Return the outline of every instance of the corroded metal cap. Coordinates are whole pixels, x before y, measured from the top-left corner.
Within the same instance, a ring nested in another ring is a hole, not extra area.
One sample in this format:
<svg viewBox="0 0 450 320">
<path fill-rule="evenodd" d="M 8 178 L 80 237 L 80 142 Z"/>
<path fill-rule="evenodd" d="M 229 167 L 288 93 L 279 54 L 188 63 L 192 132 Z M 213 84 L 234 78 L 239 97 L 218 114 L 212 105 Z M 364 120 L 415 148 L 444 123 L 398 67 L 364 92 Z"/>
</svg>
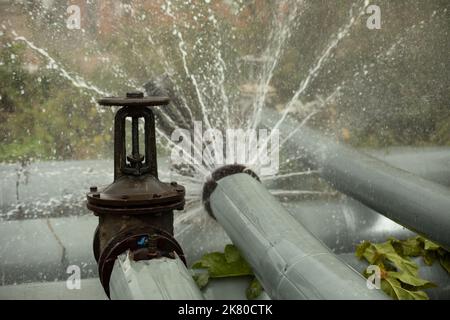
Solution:
<svg viewBox="0 0 450 320">
<path fill-rule="evenodd" d="M 154 96 L 144 97 L 144 93 L 138 91 L 136 92 L 131 92 L 127 93 L 125 98 L 123 97 L 105 97 L 98 100 L 98 103 L 103 106 L 123 106 L 138 107 L 155 106 L 168 105 L 170 101 L 169 97 L 163 96 Z"/>
</svg>

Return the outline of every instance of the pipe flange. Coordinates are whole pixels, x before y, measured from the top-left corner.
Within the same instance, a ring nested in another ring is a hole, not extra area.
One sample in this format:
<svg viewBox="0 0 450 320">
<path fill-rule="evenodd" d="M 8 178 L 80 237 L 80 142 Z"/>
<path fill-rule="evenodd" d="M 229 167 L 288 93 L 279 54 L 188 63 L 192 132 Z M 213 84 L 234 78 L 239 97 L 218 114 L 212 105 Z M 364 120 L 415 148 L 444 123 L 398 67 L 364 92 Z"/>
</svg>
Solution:
<svg viewBox="0 0 450 320">
<path fill-rule="evenodd" d="M 245 173 L 251 176 L 260 182 L 259 178 L 255 172 L 243 165 L 237 164 L 227 165 L 221 167 L 217 169 L 212 173 L 210 178 L 208 178 L 203 187 L 202 196 L 202 201 L 205 208 L 209 215 L 215 219 L 214 215 L 212 211 L 209 199 L 211 195 L 214 191 L 217 185 L 217 182 L 221 179 L 231 175 L 241 173 Z"/>
</svg>

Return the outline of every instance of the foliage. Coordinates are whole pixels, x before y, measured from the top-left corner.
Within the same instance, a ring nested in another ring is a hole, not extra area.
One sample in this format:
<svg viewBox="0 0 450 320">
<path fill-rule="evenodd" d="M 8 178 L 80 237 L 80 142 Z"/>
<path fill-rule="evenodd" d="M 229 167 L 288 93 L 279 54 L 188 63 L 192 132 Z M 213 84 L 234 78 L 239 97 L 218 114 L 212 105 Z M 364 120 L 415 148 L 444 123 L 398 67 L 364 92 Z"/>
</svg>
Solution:
<svg viewBox="0 0 450 320">
<path fill-rule="evenodd" d="M 263 290 L 261 283 L 254 277 L 247 289 L 246 290 L 246 295 L 249 300 L 258 298 L 262 292 Z"/>
<path fill-rule="evenodd" d="M 367 260 L 371 265 L 375 265 L 379 267 L 381 271 L 381 289 L 390 296 L 395 299 L 404 300 L 404 299 L 421 300 L 428 299 L 428 295 L 422 290 L 434 287 L 437 285 L 424 279 L 420 278 L 418 265 L 410 257 L 422 257 L 424 262 L 428 265 L 432 265 L 435 261 L 439 261 L 441 265 L 446 271 L 450 273 L 450 253 L 443 248 L 427 239 L 417 235 L 417 237 L 405 240 L 399 240 L 392 238 L 382 244 L 377 244 L 365 241 L 358 246 L 355 253 L 358 258 Z M 368 273 L 364 272 L 364 276 L 369 277 Z"/>
<path fill-rule="evenodd" d="M 65 25 L 67 3 L 54 2 L 50 10 L 40 3 L 28 1 L 10 5 L 1 18 L 18 17 L 0 35 L 0 161 L 15 161 L 22 158 L 55 159 L 72 159 L 95 158 L 112 152 L 108 133 L 112 123 L 110 114 L 91 115 L 94 104 L 91 100 L 92 93 L 74 87 L 45 65 L 48 61 L 40 60 L 38 73 L 27 70 L 28 63 L 41 57 L 5 35 L 13 29 L 47 51 L 61 65 L 109 93 L 122 94 L 129 89 L 134 89 L 164 73 L 169 73 L 177 92 L 191 109 L 196 120 L 202 118 L 198 92 L 202 92 L 204 105 L 216 116 L 222 112 L 214 103 L 221 100 L 223 92 L 216 84 L 222 81 L 222 68 L 224 79 L 223 89 L 231 107 L 243 108 L 239 88 L 248 82 L 254 85 L 267 81 L 277 93 L 265 102 L 270 108 L 279 105 L 283 108 L 304 83 L 308 83 L 298 98 L 305 105 L 325 99 L 339 87 L 339 94 L 320 108 L 320 112 L 310 120 L 310 125 L 326 128 L 353 145 L 361 147 L 383 147 L 397 145 L 450 145 L 450 111 L 448 99 L 449 40 L 445 31 L 449 27 L 444 0 L 429 2 L 417 0 L 381 1 L 379 6 L 386 7 L 382 30 L 368 31 L 365 24 L 366 14 L 357 20 L 315 73 L 310 73 L 350 19 L 350 8 L 355 17 L 363 2 L 355 0 L 306 2 L 263 0 L 241 1 L 172 1 L 169 15 L 168 6 L 149 1 L 117 1 L 113 18 L 106 7 L 94 1 L 89 2 L 83 8 L 82 30 L 68 31 Z M 293 20 L 287 19 L 294 7 L 298 9 Z M 46 129 L 49 114 L 55 121 Z M 192 75 L 196 78 L 200 88 L 195 88 Z M 235 110 L 235 118 L 239 118 L 241 110 Z"/>
<path fill-rule="evenodd" d="M 198 261 L 193 264 L 192 269 L 203 269 L 207 272 L 201 272 L 195 275 L 194 278 L 197 284 L 200 288 L 204 288 L 208 283 L 210 278 L 220 278 L 246 276 L 254 276 L 253 272 L 249 264 L 244 259 L 237 248 L 233 245 L 229 244 L 225 248 L 223 253 L 219 252 L 214 252 L 206 254 Z M 248 299 L 255 299 L 260 295 L 263 289 L 258 280 L 254 277 L 246 291 L 246 295 Z"/>
<path fill-rule="evenodd" d="M 57 76 L 53 70 L 43 70 L 37 73 L 27 71 L 24 67 L 25 48 L 20 44 L 6 41 L 1 43 L 2 49 L 0 55 L 0 81 L 2 85 L 0 89 L 0 161 L 15 161 L 19 159 L 74 159 L 96 158 L 111 147 L 111 137 L 106 130 L 112 125 L 112 114 L 98 112 L 95 105 L 90 96 L 81 90 L 72 86 Z"/>
</svg>

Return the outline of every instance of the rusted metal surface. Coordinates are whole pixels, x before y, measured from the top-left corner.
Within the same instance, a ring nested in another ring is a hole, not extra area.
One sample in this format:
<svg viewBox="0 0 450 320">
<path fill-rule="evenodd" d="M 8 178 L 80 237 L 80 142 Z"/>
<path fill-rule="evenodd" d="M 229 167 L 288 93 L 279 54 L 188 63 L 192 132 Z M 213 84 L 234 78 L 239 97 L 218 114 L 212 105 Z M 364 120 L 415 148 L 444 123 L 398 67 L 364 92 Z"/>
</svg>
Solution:
<svg viewBox="0 0 450 320">
<path fill-rule="evenodd" d="M 211 209 L 210 200 L 210 196 L 215 189 L 219 180 L 230 175 L 240 173 L 244 173 L 248 174 L 254 178 L 258 181 L 260 180 L 256 173 L 251 170 L 244 165 L 236 164 L 226 165 L 221 167 L 217 169 L 212 173 L 210 178 L 206 181 L 203 187 L 202 196 L 202 201 L 205 208 L 208 213 L 214 218 L 215 218 L 212 210 Z"/>
<path fill-rule="evenodd" d="M 114 179 L 117 180 L 120 176 L 129 174 L 138 176 L 147 173 L 151 173 L 154 177 L 158 178 L 156 152 L 155 121 L 152 110 L 146 107 L 141 107 L 137 108 L 126 106 L 118 111 L 115 117 L 114 140 Z M 126 143 L 125 138 L 126 120 L 127 116 L 132 118 L 132 133 L 133 149 L 131 154 L 126 155 Z M 145 148 L 143 157 L 139 152 L 138 143 L 138 124 L 137 119 L 142 117 L 145 121 L 144 127 L 145 135 Z"/>
<path fill-rule="evenodd" d="M 173 208 L 182 208 L 184 204 L 185 188 L 175 182 L 169 183 L 162 182 L 150 174 L 137 177 L 126 175 L 121 177 L 101 191 L 88 192 L 87 196 L 89 201 L 88 208 L 92 210 L 98 207 L 103 207 L 105 211 L 110 209 L 111 213 L 117 212 L 121 213 L 125 210 L 132 209 L 138 209 L 141 213 L 145 213 L 146 208 L 151 211 L 156 212 L 163 210 L 165 206 L 176 206 Z"/>
<path fill-rule="evenodd" d="M 99 99 L 98 103 L 103 106 L 120 106 L 139 107 L 160 106 L 169 104 L 170 101 L 168 97 L 163 96 L 159 96 L 145 97 L 142 92 L 128 92 L 125 98 L 119 97 L 107 97 Z"/>
<path fill-rule="evenodd" d="M 155 129 L 155 120 L 153 112 L 149 107 L 168 104 L 170 100 L 166 97 L 146 97 L 140 92 L 127 93 L 126 98 L 107 97 L 99 100 L 99 105 L 122 106 L 115 115 L 114 130 L 114 182 L 101 190 L 95 186 L 91 187 L 87 195 L 87 206 L 99 219 L 99 224 L 95 232 L 93 246 L 94 255 L 98 263 L 100 279 L 105 291 L 109 296 L 109 281 L 115 260 L 122 253 L 129 250 L 136 261 L 152 259 L 160 257 L 175 258 L 175 253 L 185 262 L 182 249 L 173 237 L 173 210 L 183 210 L 185 202 L 185 188 L 175 182 L 161 182 L 158 178 L 157 155 Z M 127 118 L 131 118 L 131 143 L 132 149 L 130 154 L 126 155 L 126 124 Z M 139 150 L 139 122 L 140 118 L 144 119 L 144 150 Z"/>
</svg>

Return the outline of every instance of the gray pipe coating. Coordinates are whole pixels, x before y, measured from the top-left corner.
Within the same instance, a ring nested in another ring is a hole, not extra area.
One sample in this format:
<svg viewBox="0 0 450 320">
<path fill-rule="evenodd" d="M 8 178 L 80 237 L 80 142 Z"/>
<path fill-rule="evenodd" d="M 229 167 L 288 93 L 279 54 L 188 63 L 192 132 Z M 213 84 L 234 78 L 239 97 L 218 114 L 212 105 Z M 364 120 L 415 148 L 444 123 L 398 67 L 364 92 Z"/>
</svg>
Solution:
<svg viewBox="0 0 450 320">
<path fill-rule="evenodd" d="M 244 173 L 236 173 L 225 177 L 217 181 L 214 190 L 210 196 L 210 205 L 215 217 L 252 267 L 257 277 L 261 282 L 268 295 L 273 299 L 387 299 L 381 290 L 369 290 L 366 281 L 360 274 L 343 262 L 286 211 L 266 189 L 253 177 Z"/>
<path fill-rule="evenodd" d="M 111 276 L 110 283 L 110 296 L 112 300 L 204 300 L 203 296 L 183 262 L 177 257 L 173 259 L 163 257 L 155 259 L 136 261 L 130 258 L 128 252 L 119 255 L 115 262 Z"/>
<path fill-rule="evenodd" d="M 318 167 L 322 178 L 326 180 L 335 188 L 407 228 L 420 234 L 450 250 L 450 190 L 445 186 L 435 183 L 403 170 L 392 166 L 380 160 L 325 137 L 319 133 L 305 126 L 295 132 L 299 124 L 287 118 L 280 127 L 280 135 L 282 139 L 291 134 L 287 144 L 292 148 L 308 162 Z M 264 127 L 272 128 L 279 116 L 275 111 L 267 110 L 268 114 L 264 121 Z"/>
</svg>

